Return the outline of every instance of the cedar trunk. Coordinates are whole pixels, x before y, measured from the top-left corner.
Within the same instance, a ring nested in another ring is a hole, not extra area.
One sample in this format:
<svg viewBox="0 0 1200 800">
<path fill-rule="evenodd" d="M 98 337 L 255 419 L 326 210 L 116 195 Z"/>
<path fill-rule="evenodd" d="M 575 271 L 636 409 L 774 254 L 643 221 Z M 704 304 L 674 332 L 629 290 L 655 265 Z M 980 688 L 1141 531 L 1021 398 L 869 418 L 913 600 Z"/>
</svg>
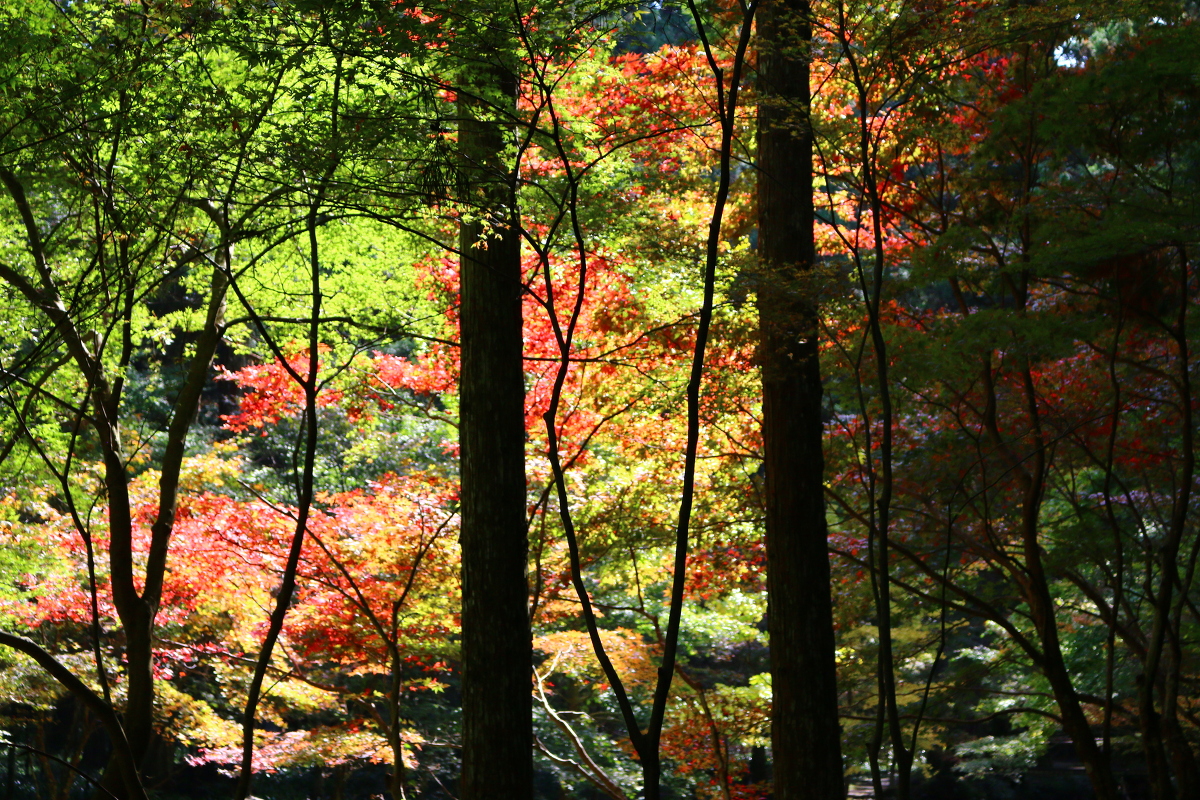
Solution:
<svg viewBox="0 0 1200 800">
<path fill-rule="evenodd" d="M 758 208 L 758 246 L 761 270 L 757 295 L 760 324 L 759 360 L 762 372 L 770 649 L 773 695 L 772 737 L 775 799 L 801 798 L 835 800 L 844 797 L 824 500 L 821 405 L 822 390 L 817 348 L 818 320 L 811 275 L 815 259 L 811 127 L 809 123 L 809 4 L 800 0 L 766 0 L 759 9 Z"/>
<path fill-rule="evenodd" d="M 464 98 L 459 141 L 478 217 L 461 226 L 461 366 L 460 395 L 463 764 L 460 800 L 528 800 L 532 795 L 531 639 L 526 578 L 527 545 L 524 452 L 525 445 L 520 252 L 512 172 L 503 162 L 505 124 L 494 119 L 481 101 Z M 496 81 L 505 104 L 515 108 L 515 82 L 509 78 Z"/>
</svg>

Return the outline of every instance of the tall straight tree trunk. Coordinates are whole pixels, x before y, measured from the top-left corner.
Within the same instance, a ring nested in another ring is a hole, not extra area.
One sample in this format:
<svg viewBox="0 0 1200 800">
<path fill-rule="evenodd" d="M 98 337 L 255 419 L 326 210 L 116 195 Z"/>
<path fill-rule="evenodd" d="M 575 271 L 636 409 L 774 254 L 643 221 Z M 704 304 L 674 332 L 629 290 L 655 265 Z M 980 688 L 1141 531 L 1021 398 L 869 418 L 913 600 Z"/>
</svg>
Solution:
<svg viewBox="0 0 1200 800">
<path fill-rule="evenodd" d="M 514 176 L 503 157 L 507 125 L 495 117 L 516 108 L 516 85 L 511 75 L 500 75 L 481 91 L 494 105 L 461 94 L 459 142 L 476 217 L 463 223 L 460 232 L 461 266 L 461 364 L 460 397 L 463 761 L 460 800 L 528 800 L 532 795 L 532 716 L 531 683 L 532 653 L 526 574 L 527 556 L 524 400 L 521 299 L 522 281 Z"/>
<path fill-rule="evenodd" d="M 810 9 L 807 0 L 766 0 L 759 10 L 758 205 L 758 247 L 762 271 L 757 292 L 760 323 L 759 360 L 762 372 L 770 653 L 773 694 L 772 733 L 775 799 L 837 800 L 844 797 L 823 482 L 821 401 L 822 391 L 817 347 L 818 321 L 811 274 L 815 260 L 812 162 L 813 144 L 809 115 L 809 45 L 811 41 Z"/>
</svg>

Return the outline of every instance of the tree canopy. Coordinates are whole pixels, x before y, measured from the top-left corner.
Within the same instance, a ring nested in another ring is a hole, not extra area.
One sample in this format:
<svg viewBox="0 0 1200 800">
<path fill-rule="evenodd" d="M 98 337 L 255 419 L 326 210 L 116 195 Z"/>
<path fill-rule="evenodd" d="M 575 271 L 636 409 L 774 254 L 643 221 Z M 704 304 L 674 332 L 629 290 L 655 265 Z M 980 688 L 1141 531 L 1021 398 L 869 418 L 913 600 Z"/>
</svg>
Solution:
<svg viewBox="0 0 1200 800">
<path fill-rule="evenodd" d="M 688 798 L 747 800 L 844 797 L 848 788 L 899 798 L 1039 796 L 1173 799 L 1200 796 L 1200 559 L 1192 350 L 1200 225 L 1200 8 L 1178 0 L 1041 3 L 821 0 L 429 2 L 11 0 L 0 8 L 0 780 L 11 798 Z"/>
</svg>

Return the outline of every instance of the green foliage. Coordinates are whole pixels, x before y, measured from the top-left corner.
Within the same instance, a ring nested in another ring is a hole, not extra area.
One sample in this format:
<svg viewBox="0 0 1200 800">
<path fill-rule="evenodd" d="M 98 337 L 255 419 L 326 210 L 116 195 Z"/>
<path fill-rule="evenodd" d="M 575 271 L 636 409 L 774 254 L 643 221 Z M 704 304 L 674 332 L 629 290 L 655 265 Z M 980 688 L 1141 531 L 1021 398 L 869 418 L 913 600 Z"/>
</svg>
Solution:
<svg viewBox="0 0 1200 800">
<path fill-rule="evenodd" d="M 518 30 L 492 24 L 508 7 L 298 2 L 144 4 L 13 0 L 0 7 L 0 213 L 0 623 L 35 640 L 101 694 L 95 648 L 116 706 L 128 690 L 128 635 L 112 601 L 114 472 L 130 492 L 136 570 L 146 567 L 176 408 L 212 312 L 221 339 L 186 434 L 180 496 L 155 629 L 156 729 L 182 755 L 159 771 L 168 784 L 193 760 L 231 769 L 238 759 L 239 718 L 298 508 L 308 358 L 319 360 L 314 504 L 294 603 L 270 668 L 257 739 L 264 797 L 311 773 L 374 780 L 398 758 L 413 795 L 433 797 L 457 775 L 456 226 L 476 218 L 456 137 L 466 91 L 485 117 L 507 113 L 478 77 L 491 69 L 515 71 L 522 91 L 505 165 L 519 171 L 525 262 L 531 604 L 543 701 L 535 697 L 542 795 L 594 796 L 602 782 L 579 771 L 586 753 L 619 791 L 635 797 L 639 779 L 614 694 L 581 627 L 542 425 L 583 254 L 590 268 L 558 430 L 585 575 L 605 644 L 644 725 L 663 644 L 684 431 L 683 409 L 716 161 L 707 63 L 691 17 L 677 4 L 550 3 Z M 1138 748 L 1148 638 L 1157 618 L 1182 645 L 1156 668 L 1179 692 L 1153 699 L 1195 745 L 1195 479 L 1190 473 L 1195 287 L 1200 175 L 1200 36 L 1190 6 L 1159 3 L 1044 7 L 817 4 L 816 99 L 821 268 L 811 283 L 788 288 L 824 303 L 829 515 L 847 772 L 864 773 L 889 750 L 879 746 L 879 537 L 884 425 L 891 425 L 891 642 L 896 704 L 917 752 L 951 754 L 961 775 L 1014 777 L 1038 765 L 1072 702 L 1100 737 Z M 738 132 L 739 167 L 720 254 L 722 293 L 703 388 L 699 475 L 680 648 L 664 743 L 676 796 L 759 798 L 770 714 L 756 359 L 753 142 L 748 106 Z M 0 666 L 3 724 L 11 740 L 31 744 L 78 710 L 32 660 L 4 651 Z M 699 4 L 717 62 L 727 63 L 732 6 Z M 118 463 L 105 465 L 97 392 L 109 386 Z M 885 359 L 865 324 L 876 288 Z M 1057 655 L 1077 696 L 1064 696 L 1047 675 Z M 86 537 L 92 548 L 98 618 L 93 621 Z M 51 736 L 49 749 L 101 770 Z M 1173 605 L 1155 608 L 1175 567 Z M 891 369 L 881 386 L 873 358 Z"/>
</svg>

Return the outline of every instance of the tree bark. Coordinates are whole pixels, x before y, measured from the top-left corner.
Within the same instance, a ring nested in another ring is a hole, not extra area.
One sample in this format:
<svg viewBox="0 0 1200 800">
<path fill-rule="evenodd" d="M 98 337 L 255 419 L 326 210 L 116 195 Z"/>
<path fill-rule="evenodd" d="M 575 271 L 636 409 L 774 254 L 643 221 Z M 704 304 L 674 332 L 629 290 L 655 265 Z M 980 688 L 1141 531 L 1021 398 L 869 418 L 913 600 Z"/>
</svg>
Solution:
<svg viewBox="0 0 1200 800">
<path fill-rule="evenodd" d="M 808 47 L 811 41 L 810 9 L 807 0 L 766 0 L 759 10 L 758 207 L 758 246 L 761 268 L 757 297 L 760 326 L 759 362 L 762 370 L 770 650 L 773 696 L 772 736 L 775 798 L 832 800 L 844 797 L 824 498 L 821 405 L 822 390 L 818 354 L 818 315 L 810 281 L 815 260 L 812 162 L 813 142 L 808 116 L 810 99 Z"/>
<path fill-rule="evenodd" d="M 462 800 L 528 800 L 532 795 L 532 652 L 526 577 L 527 555 L 523 354 L 521 306 L 522 280 L 514 175 L 503 159 L 506 127 L 482 101 L 463 95 L 459 141 L 476 217 L 463 223 L 460 230 L 461 268 L 460 286 L 461 354 L 460 403 L 463 763 L 459 795 Z M 502 97 L 501 114 L 516 106 L 515 79 L 504 74 L 486 88 L 489 98 Z"/>
</svg>

